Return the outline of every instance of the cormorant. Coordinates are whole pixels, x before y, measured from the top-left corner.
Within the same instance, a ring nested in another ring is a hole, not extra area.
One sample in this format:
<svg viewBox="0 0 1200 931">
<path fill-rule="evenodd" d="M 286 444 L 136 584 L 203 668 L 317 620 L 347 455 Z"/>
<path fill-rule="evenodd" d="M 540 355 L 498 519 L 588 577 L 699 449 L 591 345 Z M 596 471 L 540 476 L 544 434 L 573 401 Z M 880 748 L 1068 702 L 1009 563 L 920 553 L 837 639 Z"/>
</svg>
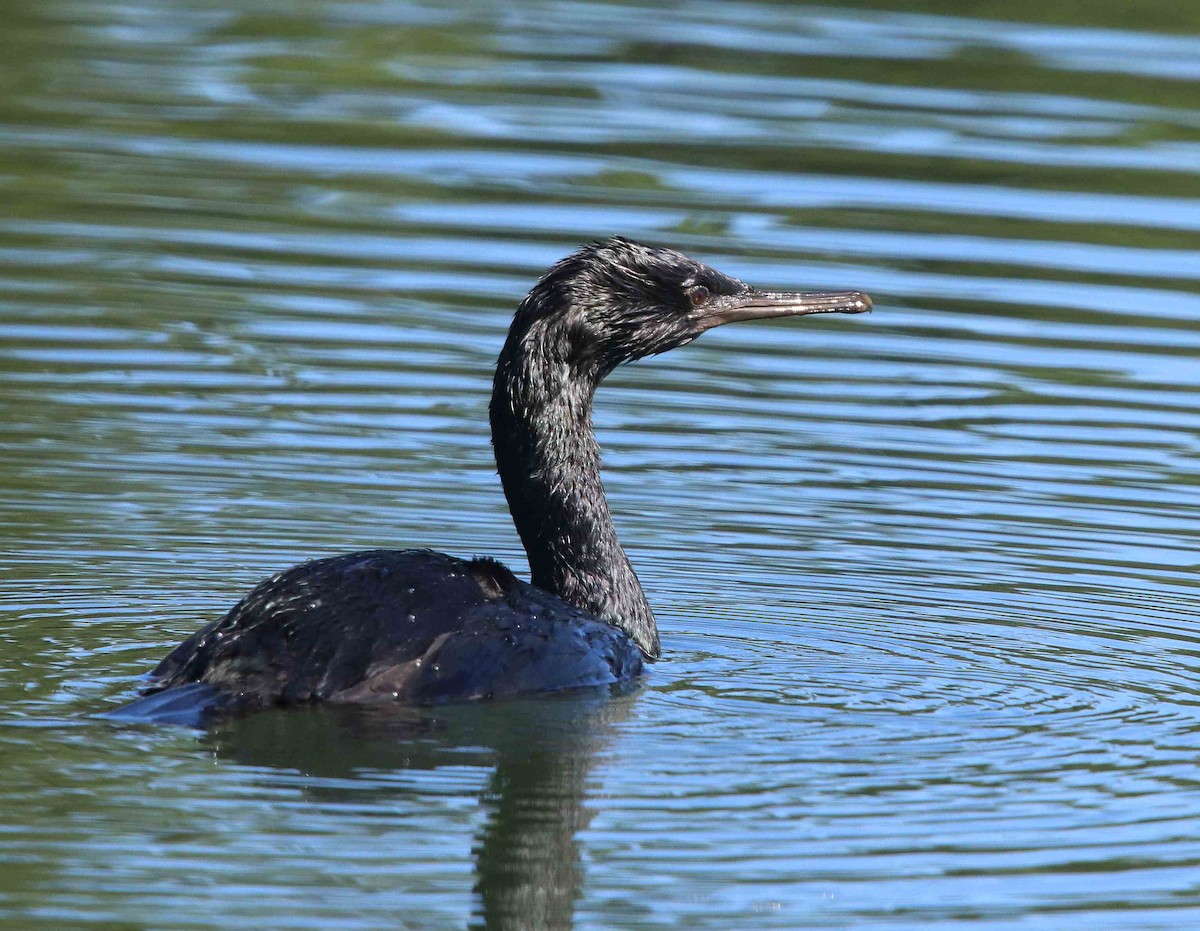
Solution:
<svg viewBox="0 0 1200 931">
<path fill-rule="evenodd" d="M 637 576 L 618 540 L 600 477 L 600 452 L 590 424 L 594 391 L 618 365 L 685 345 L 716 325 L 760 318 L 869 311 L 872 301 L 861 292 L 765 292 L 671 250 L 651 247 L 618 237 L 589 244 L 555 264 L 520 302 L 497 364 L 489 413 L 496 463 L 514 522 L 530 563 L 532 585 L 489 558 L 466 560 L 427 550 L 375 550 L 310 561 L 266 579 L 228 612 L 175 647 L 156 668 L 142 698 L 117 713 L 126 718 L 199 724 L 212 716 L 315 702 L 431 704 L 614 683 L 635 677 L 661 653 L 656 622 Z"/>
</svg>

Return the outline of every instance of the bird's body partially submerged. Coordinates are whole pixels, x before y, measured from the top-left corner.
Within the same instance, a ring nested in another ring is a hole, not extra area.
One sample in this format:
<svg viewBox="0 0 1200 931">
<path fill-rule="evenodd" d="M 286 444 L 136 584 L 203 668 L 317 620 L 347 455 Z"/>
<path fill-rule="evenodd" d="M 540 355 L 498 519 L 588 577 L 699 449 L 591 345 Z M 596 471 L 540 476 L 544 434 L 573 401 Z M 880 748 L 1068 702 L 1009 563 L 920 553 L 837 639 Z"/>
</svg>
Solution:
<svg viewBox="0 0 1200 931">
<path fill-rule="evenodd" d="M 271 707 L 316 702 L 429 704 L 508 696 L 527 692 L 612 684 L 641 674 L 644 654 L 622 631 L 513 576 L 503 565 L 490 560 L 467 561 L 427 550 L 376 550 L 317 560 L 291 568 L 263 582 L 223 616 L 177 646 L 154 670 L 152 692 L 136 706 L 161 720 L 194 721 L 213 711 L 242 713 Z M 179 687 L 201 683 L 207 687 L 175 695 Z"/>
<path fill-rule="evenodd" d="M 660 651 L 655 620 L 635 572 L 619 543 L 599 474 L 599 449 L 590 426 L 593 395 L 603 378 L 619 364 L 685 344 L 715 325 L 761 317 L 868 310 L 870 300 L 858 292 L 762 293 L 677 253 L 615 239 L 589 245 L 554 266 L 521 303 L 498 362 L 490 411 L 497 466 L 519 535 L 529 557 L 533 584 L 524 583 L 494 560 L 464 560 L 424 550 L 370 551 L 304 563 L 264 581 L 226 614 L 180 644 L 155 669 L 145 696 L 123 710 L 124 717 L 200 724 L 214 713 L 234 713 L 320 701 L 366 703 L 439 703 L 613 683 L 637 676 Z"/>
</svg>

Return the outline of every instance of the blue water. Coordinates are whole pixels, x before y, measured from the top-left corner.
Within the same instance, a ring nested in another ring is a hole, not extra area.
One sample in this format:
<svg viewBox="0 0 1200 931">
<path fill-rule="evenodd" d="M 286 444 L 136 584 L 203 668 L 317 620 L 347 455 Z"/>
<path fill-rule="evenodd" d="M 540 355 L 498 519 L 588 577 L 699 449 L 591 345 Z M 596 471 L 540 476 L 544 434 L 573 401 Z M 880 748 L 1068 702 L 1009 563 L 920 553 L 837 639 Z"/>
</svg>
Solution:
<svg viewBox="0 0 1200 931">
<path fill-rule="evenodd" d="M 0 928 L 870 928 L 1179 929 L 1200 923 L 1200 11 L 1183 1 L 1059 8 L 1016 0 L 986 6 L 895 0 L 841 7 L 748 2 L 460 4 L 319 0 L 300 4 L 51 0 L 6 12 L 0 55 Z M 491 370 L 513 307 L 543 269 L 583 241 L 615 233 L 673 246 L 764 288 L 863 288 L 877 301 L 870 317 L 781 321 L 718 330 L 691 347 L 617 372 L 599 394 L 596 421 L 617 525 L 660 619 L 665 655 L 642 686 L 614 696 L 590 694 L 380 717 L 312 711 L 265 715 L 206 732 L 119 726 L 96 716 L 130 698 L 160 655 L 271 572 L 307 558 L 368 547 L 424 545 L 526 567 L 496 480 L 485 424 Z"/>
</svg>

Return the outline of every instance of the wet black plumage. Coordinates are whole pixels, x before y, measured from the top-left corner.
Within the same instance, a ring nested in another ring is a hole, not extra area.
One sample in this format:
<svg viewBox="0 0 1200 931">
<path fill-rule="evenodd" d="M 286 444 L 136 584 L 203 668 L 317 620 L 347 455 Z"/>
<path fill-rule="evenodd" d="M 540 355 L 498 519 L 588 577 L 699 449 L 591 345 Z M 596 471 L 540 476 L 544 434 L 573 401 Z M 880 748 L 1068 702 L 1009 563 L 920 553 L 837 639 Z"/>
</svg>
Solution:
<svg viewBox="0 0 1200 931">
<path fill-rule="evenodd" d="M 676 252 L 616 238 L 587 245 L 551 268 L 519 306 L 497 364 L 490 413 L 496 463 L 513 518 L 529 559 L 533 584 L 525 583 L 492 559 L 465 560 L 425 550 L 375 550 L 308 562 L 278 574 L 259 585 L 225 615 L 180 644 L 155 669 L 144 697 L 122 711 L 125 717 L 200 723 L 206 716 L 322 701 L 365 703 L 440 703 L 613 683 L 637 676 L 661 652 L 655 620 L 640 583 L 618 539 L 600 478 L 600 453 L 591 426 L 592 397 L 600 383 L 617 365 L 686 344 L 715 325 L 764 317 L 869 310 L 869 298 L 857 292 L 760 292 Z"/>
</svg>

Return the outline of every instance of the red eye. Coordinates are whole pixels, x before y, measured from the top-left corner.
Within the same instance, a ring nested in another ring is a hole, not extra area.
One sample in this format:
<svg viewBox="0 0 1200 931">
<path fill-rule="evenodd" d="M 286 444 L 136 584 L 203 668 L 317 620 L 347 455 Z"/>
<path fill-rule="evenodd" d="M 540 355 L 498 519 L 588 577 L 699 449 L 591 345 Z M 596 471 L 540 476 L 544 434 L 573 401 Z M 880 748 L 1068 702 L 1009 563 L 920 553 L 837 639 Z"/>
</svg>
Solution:
<svg viewBox="0 0 1200 931">
<path fill-rule="evenodd" d="M 708 288 L 702 285 L 697 285 L 688 289 L 687 294 L 693 307 L 697 307 L 705 303 L 709 298 L 711 293 Z"/>
</svg>

